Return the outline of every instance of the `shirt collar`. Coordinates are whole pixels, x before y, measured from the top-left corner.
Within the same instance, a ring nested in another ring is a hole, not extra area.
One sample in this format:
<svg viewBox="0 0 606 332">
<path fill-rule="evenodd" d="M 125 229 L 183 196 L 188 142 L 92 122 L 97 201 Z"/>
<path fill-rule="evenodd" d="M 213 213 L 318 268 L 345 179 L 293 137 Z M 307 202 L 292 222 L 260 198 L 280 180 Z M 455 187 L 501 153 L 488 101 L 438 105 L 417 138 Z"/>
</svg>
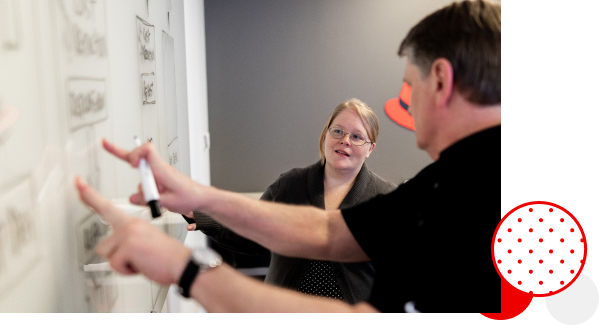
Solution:
<svg viewBox="0 0 606 332">
<path fill-rule="evenodd" d="M 495 150 L 494 141 L 500 141 L 501 135 L 501 127 L 499 124 L 498 126 L 492 127 L 463 138 L 444 150 L 440 154 L 440 160 L 447 159 L 452 157 L 459 158 L 463 155 L 468 154 L 487 153 Z M 500 155 L 500 148 L 498 152 Z"/>
</svg>

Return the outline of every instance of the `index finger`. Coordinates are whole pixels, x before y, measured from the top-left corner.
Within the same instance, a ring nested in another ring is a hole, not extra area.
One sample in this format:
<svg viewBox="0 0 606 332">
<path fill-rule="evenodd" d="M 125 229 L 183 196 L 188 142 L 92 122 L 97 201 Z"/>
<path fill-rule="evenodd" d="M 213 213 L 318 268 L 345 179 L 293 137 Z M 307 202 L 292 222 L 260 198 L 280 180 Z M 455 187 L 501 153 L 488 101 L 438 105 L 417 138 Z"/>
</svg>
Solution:
<svg viewBox="0 0 606 332">
<path fill-rule="evenodd" d="M 130 163 L 129 156 L 129 151 L 123 149 L 111 143 L 104 138 L 102 141 L 103 146 L 105 150 L 122 160 L 127 162 Z"/>
<path fill-rule="evenodd" d="M 110 153 L 122 160 L 128 163 L 133 167 L 138 167 L 140 159 L 146 159 L 149 164 L 153 166 L 155 164 L 161 163 L 162 160 L 157 151 L 151 143 L 147 142 L 140 146 L 130 151 L 123 149 L 112 143 L 111 143 L 104 138 L 102 141 L 104 148 Z"/>
<path fill-rule="evenodd" d="M 129 216 L 118 208 L 116 207 L 108 200 L 91 187 L 79 176 L 74 180 L 79 193 L 80 200 L 95 211 L 102 219 L 106 221 L 115 229 L 119 228 L 128 224 L 128 220 Z"/>
</svg>

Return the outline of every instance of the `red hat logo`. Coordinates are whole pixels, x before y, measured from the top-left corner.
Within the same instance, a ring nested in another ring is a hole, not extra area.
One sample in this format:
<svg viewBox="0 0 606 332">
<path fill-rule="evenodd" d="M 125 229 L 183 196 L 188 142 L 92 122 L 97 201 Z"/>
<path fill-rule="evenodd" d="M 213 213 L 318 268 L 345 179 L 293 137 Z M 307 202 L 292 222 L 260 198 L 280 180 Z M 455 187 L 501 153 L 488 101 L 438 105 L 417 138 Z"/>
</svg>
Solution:
<svg viewBox="0 0 606 332">
<path fill-rule="evenodd" d="M 403 83 L 399 98 L 395 98 L 388 100 L 385 104 L 384 108 L 386 113 L 388 117 L 398 124 L 406 128 L 414 131 L 415 130 L 413 118 L 408 111 L 410 103 L 411 93 L 411 88 L 409 84 Z"/>
</svg>

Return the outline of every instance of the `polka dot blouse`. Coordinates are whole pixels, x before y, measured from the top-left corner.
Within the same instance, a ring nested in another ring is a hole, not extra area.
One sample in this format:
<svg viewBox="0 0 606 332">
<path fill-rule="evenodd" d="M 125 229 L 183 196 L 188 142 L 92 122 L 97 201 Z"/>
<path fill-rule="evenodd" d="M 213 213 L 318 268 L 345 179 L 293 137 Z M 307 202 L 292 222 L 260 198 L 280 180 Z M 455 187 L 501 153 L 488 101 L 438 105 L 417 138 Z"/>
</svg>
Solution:
<svg viewBox="0 0 606 332">
<path fill-rule="evenodd" d="M 334 299 L 342 300 L 343 298 L 341 291 L 331 266 L 331 263 L 327 261 L 323 261 L 313 260 L 307 272 L 303 277 L 297 289 L 299 291 L 305 294 L 309 294 Z"/>
</svg>

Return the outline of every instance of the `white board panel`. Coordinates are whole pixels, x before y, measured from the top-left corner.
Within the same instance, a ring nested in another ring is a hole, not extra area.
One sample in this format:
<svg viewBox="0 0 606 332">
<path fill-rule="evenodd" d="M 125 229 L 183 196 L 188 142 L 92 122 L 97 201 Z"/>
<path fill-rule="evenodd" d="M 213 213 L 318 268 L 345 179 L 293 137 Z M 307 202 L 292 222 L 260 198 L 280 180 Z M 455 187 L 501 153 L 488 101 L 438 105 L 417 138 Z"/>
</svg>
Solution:
<svg viewBox="0 0 606 332">
<path fill-rule="evenodd" d="M 101 0 L 0 0 L 0 312 L 148 312 L 161 310 L 167 289 L 142 277 L 123 277 L 108 269 L 93 269 L 104 262 L 94 251 L 96 244 L 111 231 L 105 224 L 78 200 L 73 183 L 74 177 L 80 175 L 107 197 L 122 201 L 135 191 L 140 179 L 136 170 L 106 153 L 100 146 L 101 138 L 106 138 L 125 148 L 132 148 L 134 135 L 151 139 L 164 158 L 189 176 L 189 151 L 186 95 L 175 93 L 186 89 L 183 1 L 176 0 L 136 1 Z M 186 224 L 179 215 L 168 213 L 152 223 L 184 242 Z M 121 204 L 132 214 L 145 217 L 144 209 Z"/>
</svg>

